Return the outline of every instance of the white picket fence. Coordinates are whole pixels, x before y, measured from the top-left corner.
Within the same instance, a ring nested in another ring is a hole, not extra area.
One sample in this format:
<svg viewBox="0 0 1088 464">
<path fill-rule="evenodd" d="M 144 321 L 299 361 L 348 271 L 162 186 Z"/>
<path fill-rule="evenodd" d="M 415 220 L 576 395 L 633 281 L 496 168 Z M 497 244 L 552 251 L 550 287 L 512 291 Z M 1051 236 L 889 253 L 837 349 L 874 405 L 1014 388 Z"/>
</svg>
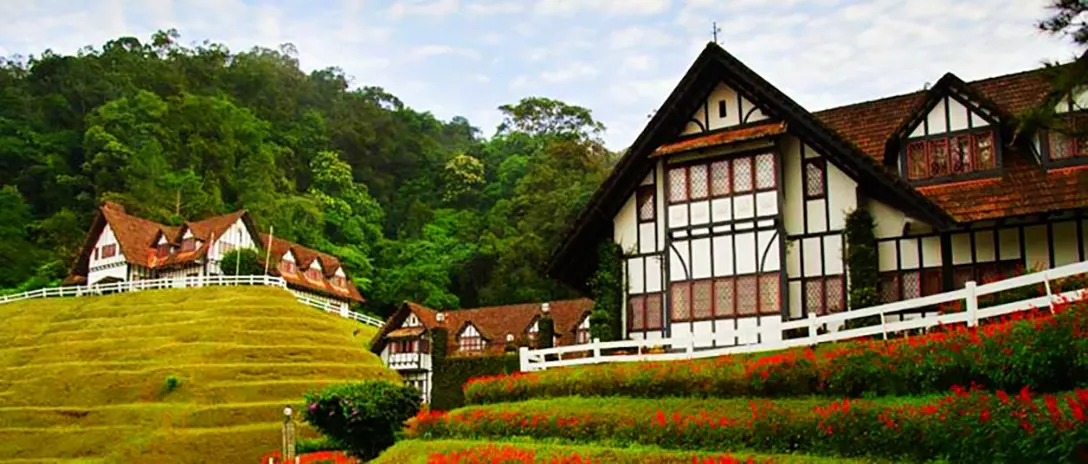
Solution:
<svg viewBox="0 0 1088 464">
<path fill-rule="evenodd" d="M 218 286 L 270 286 L 288 289 L 300 303 L 380 328 L 384 325 L 383 321 L 371 316 L 355 312 L 304 293 L 289 289 L 285 280 L 281 277 L 260 275 L 239 276 L 219 275 L 180 277 L 128 281 L 82 286 L 71 286 L 44 288 L 12 295 L 0 296 L 0 304 L 42 298 L 71 297 L 93 296 L 138 291 L 174 288 L 184 288 Z"/>
<path fill-rule="evenodd" d="M 613 362 L 659 361 L 706 358 L 727 355 L 771 351 L 845 340 L 881 334 L 886 339 L 889 333 L 935 327 L 942 324 L 965 323 L 969 326 L 976 326 L 980 320 L 1038 308 L 1049 307 L 1053 310 L 1054 303 L 1076 301 L 1088 298 L 1088 289 L 1078 289 L 1056 294 L 1051 291 L 1051 281 L 1088 272 L 1088 261 L 1085 261 L 981 285 L 971 281 L 963 289 L 856 310 L 817 317 L 810 312 L 808 318 L 786 322 L 776 326 L 759 329 L 762 340 L 774 340 L 761 343 L 704 349 L 697 349 L 693 337 L 602 342 L 595 338 L 592 343 L 533 350 L 523 346 L 520 350 L 520 370 L 524 372 L 543 370 L 550 368 Z M 982 309 L 978 309 L 978 297 L 1038 284 L 1044 284 L 1046 295 Z M 900 321 L 887 321 L 888 317 L 908 311 L 958 301 L 964 302 L 965 311 L 948 314 L 940 314 Z M 817 334 L 817 328 L 825 325 L 833 327 L 849 321 L 879 315 L 882 324 L 853 329 Z M 809 336 L 784 340 L 782 331 L 807 327 Z M 660 353 L 642 353 L 647 347 L 671 347 L 671 351 Z M 633 354 L 602 355 L 602 350 L 634 350 Z M 563 354 L 582 353 L 582 357 L 563 359 Z"/>
</svg>

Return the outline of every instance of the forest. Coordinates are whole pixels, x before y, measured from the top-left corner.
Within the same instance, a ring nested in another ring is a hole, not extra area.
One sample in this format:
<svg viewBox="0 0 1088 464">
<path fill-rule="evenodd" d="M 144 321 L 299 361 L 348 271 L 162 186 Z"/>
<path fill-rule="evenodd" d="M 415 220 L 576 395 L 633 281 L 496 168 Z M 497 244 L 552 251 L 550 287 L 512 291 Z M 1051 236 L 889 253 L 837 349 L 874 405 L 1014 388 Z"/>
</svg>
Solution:
<svg viewBox="0 0 1088 464">
<path fill-rule="evenodd" d="M 379 87 L 351 84 L 367 76 L 348 76 L 338 67 L 304 72 L 292 45 L 236 52 L 211 41 L 183 45 L 177 30 L 155 32 L 147 41 L 124 36 L 67 56 L 46 50 L 37 56 L 0 58 L 0 290 L 13 292 L 60 284 L 79 250 L 98 203 L 117 200 L 133 213 L 170 224 L 246 208 L 260 229 L 340 257 L 374 312 L 387 315 L 392 306 L 409 299 L 434 308 L 472 307 L 569 297 L 574 293 L 543 276 L 544 264 L 579 210 L 619 158 L 600 141 L 605 127 L 587 109 L 544 97 L 529 97 L 499 107 L 504 119 L 497 128 L 477 128 L 460 116 L 444 122 L 428 112 L 414 109 Z"/>
</svg>

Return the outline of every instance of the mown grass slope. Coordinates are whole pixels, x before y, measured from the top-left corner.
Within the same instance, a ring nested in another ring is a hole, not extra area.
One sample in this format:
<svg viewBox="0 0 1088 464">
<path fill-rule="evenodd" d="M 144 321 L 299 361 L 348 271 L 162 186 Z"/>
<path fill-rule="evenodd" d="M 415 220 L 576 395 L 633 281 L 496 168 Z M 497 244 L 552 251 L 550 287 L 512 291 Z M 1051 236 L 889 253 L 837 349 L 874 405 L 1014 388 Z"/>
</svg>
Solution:
<svg viewBox="0 0 1088 464">
<path fill-rule="evenodd" d="M 304 392 L 333 383 L 380 378 L 396 380 L 398 376 L 364 348 L 376 329 L 298 304 L 287 291 L 255 286 L 147 291 L 113 296 L 40 300 L 0 305 L 0 423 L 0 462 L 78 462 L 173 463 L 252 462 L 279 445 L 282 410 L 285 405 L 299 406 Z M 179 381 L 173 391 L 166 387 L 170 375 Z"/>
</svg>

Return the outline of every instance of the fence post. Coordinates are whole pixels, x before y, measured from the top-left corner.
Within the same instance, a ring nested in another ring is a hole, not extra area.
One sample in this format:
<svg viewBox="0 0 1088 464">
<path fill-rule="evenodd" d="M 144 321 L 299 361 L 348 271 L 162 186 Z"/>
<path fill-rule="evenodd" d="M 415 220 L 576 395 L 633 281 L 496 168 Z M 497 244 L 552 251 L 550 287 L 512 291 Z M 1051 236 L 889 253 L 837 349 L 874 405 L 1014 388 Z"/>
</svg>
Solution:
<svg viewBox="0 0 1088 464">
<path fill-rule="evenodd" d="M 687 341 L 686 352 L 688 356 L 688 359 L 693 358 L 695 342 L 695 338 L 693 334 Z"/>
<path fill-rule="evenodd" d="M 519 348 L 519 370 L 522 372 L 529 372 L 529 364 L 528 355 L 529 347 L 523 346 Z"/>
<path fill-rule="evenodd" d="M 1051 287 L 1049 273 L 1050 275 L 1049 269 L 1042 271 L 1046 293 L 1048 300 L 1048 304 L 1051 314 L 1055 313 L 1054 312 L 1054 301 Z"/>
<path fill-rule="evenodd" d="M 808 321 L 808 335 L 810 345 L 817 345 L 816 317 L 815 313 L 809 312 L 807 317 Z"/>
<path fill-rule="evenodd" d="M 882 333 L 883 340 L 887 340 L 888 338 L 886 326 L 886 316 L 884 311 L 883 310 L 880 314 Z"/>
<path fill-rule="evenodd" d="M 601 351 L 599 346 L 600 340 L 599 338 L 594 338 L 592 339 L 593 351 L 593 358 L 597 359 L 601 358 Z"/>
<path fill-rule="evenodd" d="M 966 300 L 967 322 L 967 327 L 973 327 L 978 325 L 978 308 L 977 291 L 976 289 L 977 285 L 975 281 L 968 281 L 966 284 L 965 289 L 967 293 Z"/>
</svg>

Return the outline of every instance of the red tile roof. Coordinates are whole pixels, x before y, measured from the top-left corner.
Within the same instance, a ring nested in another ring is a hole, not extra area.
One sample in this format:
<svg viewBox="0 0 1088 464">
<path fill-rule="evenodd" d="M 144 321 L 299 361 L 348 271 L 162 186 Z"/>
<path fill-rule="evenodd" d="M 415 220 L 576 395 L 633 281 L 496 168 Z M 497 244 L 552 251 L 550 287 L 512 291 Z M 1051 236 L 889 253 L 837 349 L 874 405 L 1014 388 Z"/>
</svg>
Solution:
<svg viewBox="0 0 1088 464">
<path fill-rule="evenodd" d="M 269 266 L 269 271 L 284 278 L 291 285 L 341 298 L 348 298 L 355 301 L 361 302 L 365 301 L 354 284 L 348 279 L 346 287 L 338 287 L 332 283 L 331 278 L 341 266 L 340 261 L 334 256 L 314 250 L 274 236 L 271 241 L 271 262 Z M 280 258 L 286 254 L 289 249 L 297 259 L 295 273 L 283 274 L 279 268 Z M 323 273 L 323 278 L 316 280 L 308 278 L 304 273 L 315 260 L 319 260 Z M 269 242 L 269 236 L 265 234 L 260 234 L 261 245 L 267 246 Z"/>
<path fill-rule="evenodd" d="M 654 157 L 695 150 L 714 147 L 786 133 L 786 124 L 782 122 L 770 122 L 746 127 L 722 131 L 706 135 L 686 139 L 673 143 L 660 146 L 649 156 Z"/>
<path fill-rule="evenodd" d="M 524 339 L 528 334 L 528 330 L 534 319 L 541 315 L 542 303 L 530 303 L 445 311 L 437 311 L 415 303 L 407 302 L 389 320 L 377 338 L 373 349 L 380 352 L 386 338 L 399 329 L 409 312 L 415 314 L 427 329 L 442 327 L 448 332 L 449 353 L 456 353 L 456 337 L 467 324 L 471 323 L 488 342 L 486 352 L 491 353 L 501 353 L 505 347 L 507 334 L 512 334 L 517 339 Z M 554 321 L 555 334 L 559 337 L 558 345 L 573 345 L 575 330 L 592 309 L 593 301 L 584 298 L 549 302 L 549 313 Z M 438 313 L 444 314 L 443 322 L 438 321 Z"/>
<path fill-rule="evenodd" d="M 915 188 L 918 192 L 942 208 L 958 222 L 967 222 L 1016 215 L 1036 214 L 1064 209 L 1088 207 L 1088 179 L 1082 170 L 1052 170 L 1048 172 L 1019 147 L 1005 145 L 1004 171 L 1000 176 L 977 182 L 958 182 Z M 927 97 L 927 90 L 814 112 L 815 116 L 878 162 L 884 163 L 886 145 L 896 129 L 905 122 Z M 1047 78 L 1047 67 L 969 82 L 967 87 L 991 101 L 1007 114 L 1015 116 L 1023 111 L 1043 103 L 1050 90 Z"/>
</svg>

